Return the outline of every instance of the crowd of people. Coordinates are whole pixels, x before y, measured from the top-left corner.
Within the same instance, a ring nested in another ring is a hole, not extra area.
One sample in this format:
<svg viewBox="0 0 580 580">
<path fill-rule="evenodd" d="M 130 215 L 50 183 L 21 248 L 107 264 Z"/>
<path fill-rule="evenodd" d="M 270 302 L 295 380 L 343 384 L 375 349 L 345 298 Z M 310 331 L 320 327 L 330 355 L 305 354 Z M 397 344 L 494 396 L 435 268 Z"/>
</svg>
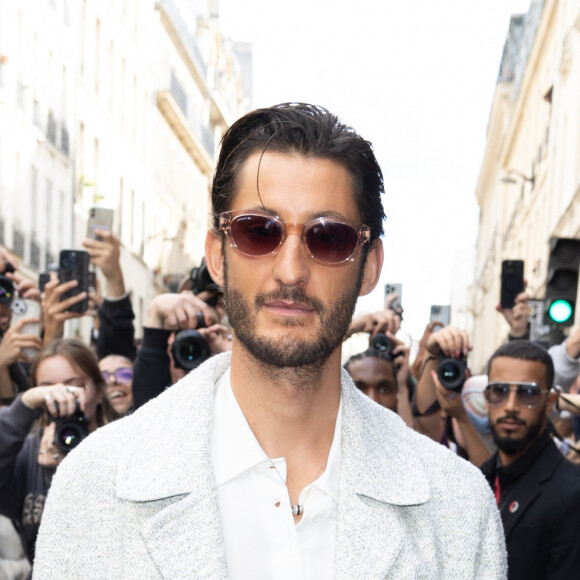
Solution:
<svg viewBox="0 0 580 580">
<path fill-rule="evenodd" d="M 170 510 L 173 497 L 191 493 L 188 481 L 172 472 L 179 464 L 170 453 L 154 452 L 161 473 L 144 463 L 148 440 L 165 437 L 161 402 L 173 396 L 173 411 L 186 406 L 183 396 L 215 375 L 216 396 L 225 409 L 212 425 L 205 414 L 209 399 L 195 395 L 199 407 L 190 416 L 174 417 L 176 426 L 195 420 L 196 437 L 214 439 L 214 447 L 224 440 L 225 423 L 247 423 L 268 457 L 265 464 L 287 487 L 295 525 L 305 530 L 299 540 L 305 563 L 316 561 L 308 546 L 308 519 L 301 521 L 308 500 L 337 516 L 327 498 L 337 496 L 332 472 L 352 467 L 333 434 L 342 428 L 342 446 L 349 449 L 349 418 L 357 425 L 356 413 L 367 417 L 364 429 L 375 428 L 376 447 L 370 457 L 360 456 L 370 471 L 360 493 L 368 504 L 384 502 L 420 511 L 404 516 L 406 525 L 432 539 L 439 521 L 465 512 L 481 529 L 454 532 L 472 539 L 470 565 L 479 577 L 502 578 L 502 544 L 497 544 L 500 516 L 507 548 L 507 568 L 509 579 L 570 578 L 580 575 L 580 551 L 575 548 L 580 509 L 580 420 L 580 328 L 548 351 L 528 340 L 528 294 L 519 295 L 513 308 L 500 310 L 509 326 L 509 340 L 491 355 L 486 376 L 471 376 L 468 365 L 471 344 L 466 330 L 436 323 L 427 325 L 417 354 L 411 362 L 409 345 L 396 338 L 402 322 L 401 310 L 390 306 L 397 296 L 388 296 L 384 310 L 355 317 L 338 310 L 331 315 L 348 323 L 344 328 L 327 323 L 339 342 L 358 332 L 368 335 L 370 346 L 333 373 L 342 385 L 342 396 L 328 399 L 335 412 L 311 441 L 324 441 L 324 450 L 311 459 L 305 451 L 297 459 L 315 467 L 307 478 L 292 470 L 291 452 L 280 453 L 273 425 L 263 432 L 258 418 L 268 411 L 268 401 L 236 387 L 237 408 L 227 382 L 245 383 L 262 382 L 262 371 L 244 356 L 276 361 L 268 365 L 270 381 L 284 383 L 284 369 L 300 367 L 289 343 L 281 352 L 250 334 L 257 331 L 235 286 L 228 287 L 228 276 L 243 280 L 234 260 L 258 254 L 258 240 L 241 240 L 248 233 L 230 204 L 223 207 L 220 179 L 230 175 L 270 147 L 277 168 L 272 177 L 263 166 L 260 185 L 273 207 L 276 175 L 296 177 L 296 167 L 283 165 L 288 159 L 305 163 L 302 169 L 314 179 L 319 169 L 308 166 L 309 155 L 335 164 L 331 149 L 301 153 L 302 137 L 291 134 L 288 142 L 276 142 L 287 123 L 302 124 L 305 133 L 313 122 L 336 122 L 325 110 L 286 106 L 265 111 L 266 121 L 250 116 L 225 137 L 223 165 L 229 164 L 228 137 L 236 156 L 231 167 L 216 171 L 214 205 L 217 227 L 208 234 L 206 260 L 186 274 L 177 292 L 158 295 L 149 303 L 141 340 L 135 340 L 134 314 L 120 265 L 120 242 L 111 232 L 102 230 L 81 243 L 106 284 L 103 295 L 81 293 L 67 298 L 76 281 L 61 283 L 55 275 L 42 289 L 20 274 L 11 254 L 0 246 L 0 273 L 13 283 L 18 297 L 41 302 L 41 318 L 20 318 L 13 325 L 9 299 L 0 302 L 0 578 L 26 578 L 31 574 L 44 507 L 57 468 L 63 463 L 61 486 L 55 491 L 51 516 L 37 577 L 50 577 L 50 538 L 69 528 L 55 525 L 70 513 L 58 503 L 66 494 L 65 478 L 90 463 L 75 451 L 76 463 L 64 459 L 80 443 L 79 451 L 108 445 L 113 456 L 123 457 L 113 434 L 135 452 L 117 486 L 123 507 L 101 497 L 102 508 L 135 523 L 151 516 L 156 502 Z M 324 318 L 324 306 L 294 286 L 305 286 L 305 267 L 272 247 L 279 290 L 255 299 L 279 316 L 286 309 L 297 333 L 305 324 L 300 317 L 315 312 Z M 214 460 L 228 566 L 248 570 L 239 551 L 253 546 L 247 537 L 240 548 L 232 539 L 242 524 L 223 507 L 244 503 L 236 509 L 252 519 L 252 502 L 236 501 L 227 481 L 239 459 L 234 448 L 226 467 Z M 266 219 L 281 230 L 279 245 L 293 245 L 290 228 L 302 226 L 301 240 L 314 263 L 337 270 L 337 264 L 358 259 L 356 247 L 344 261 L 327 252 L 310 221 L 305 225 L 273 219 L 265 210 L 251 210 L 252 228 Z M 65 336 L 65 321 L 84 316 L 95 317 L 90 344 Z M 414 538 L 408 548 L 425 554 L 425 567 L 435 551 L 454 553 L 442 537 L 434 548 L 421 535 Z M 476 577 L 465 565 L 433 556 L 443 577 Z M 235 251 L 223 272 L 222 248 L 213 245 L 220 229 Z M 443 447 L 480 469 L 481 480 L 440 452 Z M 307 374 L 294 373 L 293 380 L 313 380 L 317 352 L 300 352 L 296 356 L 310 356 Z M 345 370 L 359 391 L 389 411 L 383 412 L 352 396 Z M 108 423 L 122 424 L 107 440 L 90 435 Z M 268 487 L 255 473 L 233 490 Z M 384 482 L 371 460 L 392 454 L 396 461 L 385 464 Z M 342 216 L 332 225 L 338 233 L 350 226 L 348 211 L 332 208 Z M 382 252 L 375 271 L 361 273 L 361 283 L 371 287 L 378 277 Z M 415 470 L 433 471 L 431 460 L 444 471 L 427 482 Z M 246 152 L 234 131 L 257 140 Z M 407 435 L 413 430 L 437 443 L 418 452 L 425 438 Z M 85 313 L 70 309 L 88 298 L 92 307 Z M 197 458 L 205 450 L 188 441 L 187 451 Z M 156 566 L 170 566 L 171 553 L 156 558 Z M 332 560 L 335 540 L 321 551 Z M 340 347 L 319 342 L 330 354 Z M 427 570 L 416 563 L 399 570 Z M 77 484 L 83 490 L 90 482 L 84 475 Z M 393 518 L 390 525 L 405 538 L 405 534 Z M 168 481 L 161 495 L 153 484 Z M 244 426 L 240 428 L 240 441 L 249 440 Z M 216 484 L 204 479 L 204 494 Z M 345 549 L 341 535 L 337 536 L 336 549 Z M 142 513 L 127 512 L 136 501 Z M 134 557 L 139 561 L 142 545 L 136 544 Z M 39 334 L 25 331 L 38 322 Z M 183 556 L 189 564 L 201 566 L 199 561 Z M 339 156 L 337 164 L 354 172 Z M 164 446 L 173 443 L 169 428 Z M 500 515 L 493 514 L 492 493 Z M 375 508 L 366 517 L 378 518 Z"/>
</svg>

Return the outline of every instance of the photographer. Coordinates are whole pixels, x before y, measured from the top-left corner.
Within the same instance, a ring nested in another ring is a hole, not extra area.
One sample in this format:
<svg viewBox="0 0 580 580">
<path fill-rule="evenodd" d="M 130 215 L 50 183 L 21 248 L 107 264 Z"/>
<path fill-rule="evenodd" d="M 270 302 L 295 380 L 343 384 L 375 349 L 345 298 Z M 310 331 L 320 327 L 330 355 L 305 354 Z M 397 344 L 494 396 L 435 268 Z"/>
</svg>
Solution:
<svg viewBox="0 0 580 580">
<path fill-rule="evenodd" d="M 55 420 L 76 416 L 74 426 L 78 423 L 91 432 L 117 417 L 105 397 L 105 385 L 94 354 L 83 342 L 73 339 L 63 339 L 48 344 L 39 354 L 32 365 L 31 376 L 32 387 L 17 397 L 10 407 L 0 409 L 0 513 L 14 520 L 27 556 L 33 562 L 36 538 L 47 492 L 56 468 L 65 456 L 66 443 L 73 443 L 75 430 L 61 434 L 60 438 L 55 439 L 57 424 Z M 40 420 L 40 431 L 29 434 L 36 420 Z"/>
<path fill-rule="evenodd" d="M 124 279 L 120 263 L 120 240 L 109 231 L 97 229 L 95 232 L 100 239 L 87 238 L 81 243 L 90 256 L 91 263 L 99 267 L 105 277 L 107 284 L 106 293 L 98 309 L 99 324 L 97 342 L 97 358 L 102 359 L 110 355 L 116 355 L 134 361 L 136 356 L 136 348 L 134 340 L 135 331 L 133 321 L 135 317 L 129 295 L 125 287 Z"/>
<path fill-rule="evenodd" d="M 413 413 L 415 417 L 415 429 L 422 433 L 443 444 L 448 446 L 449 436 L 453 437 L 446 426 L 446 415 L 441 410 L 437 395 L 437 389 L 432 373 L 437 372 L 443 359 L 452 359 L 459 362 L 458 370 L 471 348 L 467 334 L 464 330 L 449 325 L 430 334 L 425 343 L 426 356 L 423 360 L 419 375 L 413 403 Z M 449 389 L 449 397 L 458 394 L 465 376 L 465 370 L 462 377 L 456 377 L 459 387 L 458 391 Z"/>
<path fill-rule="evenodd" d="M 174 333 L 184 330 L 197 330 L 207 343 L 208 355 L 229 350 L 229 341 L 227 337 L 227 329 L 217 323 L 222 319 L 224 314 L 223 307 L 219 304 L 220 296 L 202 260 L 201 268 L 194 268 L 189 277 L 184 280 L 178 293 L 167 293 L 156 296 L 149 305 L 146 322 L 143 333 L 143 342 L 134 365 L 133 392 L 134 409 L 139 407 L 158 395 L 168 386 L 186 374 L 186 369 L 174 367 L 171 345 L 174 339 Z"/>
<path fill-rule="evenodd" d="M 413 426 L 409 392 L 407 384 L 409 376 L 409 348 L 395 338 L 390 332 L 385 335 L 376 335 L 371 339 L 369 348 L 362 353 L 353 355 L 344 366 L 358 389 L 377 403 L 397 413 L 409 427 Z"/>
<path fill-rule="evenodd" d="M 395 310 L 392 306 L 393 302 L 399 297 L 395 292 L 386 296 L 385 301 L 385 308 L 382 310 L 361 315 L 353 319 L 345 338 L 348 338 L 354 334 L 361 332 L 368 333 L 371 338 L 378 334 L 387 334 L 396 335 L 400 328 L 402 319 L 402 310 Z"/>
<path fill-rule="evenodd" d="M 40 300 L 40 293 L 33 283 L 16 274 L 16 269 L 10 261 L 10 255 L 4 247 L 0 245 L 0 404 L 9 404 L 13 400 L 17 393 L 25 390 L 29 387 L 28 368 L 29 359 L 23 354 L 26 348 L 41 349 L 42 343 L 38 337 L 30 334 L 22 334 L 21 331 L 27 323 L 40 322 L 35 318 L 29 318 L 21 320 L 11 327 L 12 316 L 11 305 L 17 294 L 21 298 Z"/>
</svg>

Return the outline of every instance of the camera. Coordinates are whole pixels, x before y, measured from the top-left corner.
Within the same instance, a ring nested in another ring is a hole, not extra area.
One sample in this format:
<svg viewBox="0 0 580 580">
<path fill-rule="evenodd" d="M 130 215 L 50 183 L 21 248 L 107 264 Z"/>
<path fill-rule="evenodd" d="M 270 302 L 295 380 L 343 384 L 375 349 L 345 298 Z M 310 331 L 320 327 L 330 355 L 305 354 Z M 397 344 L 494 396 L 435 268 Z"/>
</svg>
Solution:
<svg viewBox="0 0 580 580">
<path fill-rule="evenodd" d="M 177 334 L 172 345 L 172 354 L 175 367 L 190 371 L 198 366 L 210 357 L 211 353 L 209 345 L 203 336 L 196 330 L 183 330 Z"/>
<path fill-rule="evenodd" d="M 73 416 L 55 420 L 56 425 L 54 442 L 65 454 L 73 449 L 84 439 L 89 435 L 89 421 L 86 415 L 82 411 L 77 398 L 75 412 Z"/>
<path fill-rule="evenodd" d="M 461 358 L 452 358 L 440 357 L 437 373 L 438 378 L 442 386 L 450 390 L 461 391 L 461 390 L 466 379 L 465 374 L 466 374 L 467 366 L 465 359 Z"/>
<path fill-rule="evenodd" d="M 384 356 L 387 357 L 392 356 L 393 344 L 391 340 L 387 336 L 383 334 L 378 334 L 371 338 L 369 347 L 378 351 Z"/>
<path fill-rule="evenodd" d="M 14 285 L 11 280 L 4 276 L 0 274 L 0 303 L 10 305 L 15 297 L 15 289 Z"/>
</svg>

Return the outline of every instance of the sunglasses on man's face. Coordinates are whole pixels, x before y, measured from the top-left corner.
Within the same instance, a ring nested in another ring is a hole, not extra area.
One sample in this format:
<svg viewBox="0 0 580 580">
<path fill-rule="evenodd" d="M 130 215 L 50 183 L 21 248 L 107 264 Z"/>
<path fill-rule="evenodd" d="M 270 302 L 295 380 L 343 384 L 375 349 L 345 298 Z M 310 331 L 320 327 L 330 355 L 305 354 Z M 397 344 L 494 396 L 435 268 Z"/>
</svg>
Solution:
<svg viewBox="0 0 580 580">
<path fill-rule="evenodd" d="M 370 227 L 350 220 L 331 217 L 320 217 L 304 224 L 296 223 L 287 223 L 267 212 L 258 210 L 253 211 L 239 210 L 220 213 L 219 219 L 219 229 L 225 233 L 230 243 L 239 253 L 252 258 L 261 258 L 276 255 L 288 234 L 298 233 L 308 253 L 313 260 L 324 265 L 337 265 L 349 261 L 353 261 L 364 244 L 370 242 Z"/>
<path fill-rule="evenodd" d="M 492 382 L 485 388 L 485 397 L 489 405 L 494 406 L 498 406 L 504 404 L 509 397 L 510 392 L 514 391 L 520 403 L 529 408 L 537 406 L 541 401 L 544 395 L 550 391 L 541 389 L 537 383 L 531 382 Z"/>
</svg>

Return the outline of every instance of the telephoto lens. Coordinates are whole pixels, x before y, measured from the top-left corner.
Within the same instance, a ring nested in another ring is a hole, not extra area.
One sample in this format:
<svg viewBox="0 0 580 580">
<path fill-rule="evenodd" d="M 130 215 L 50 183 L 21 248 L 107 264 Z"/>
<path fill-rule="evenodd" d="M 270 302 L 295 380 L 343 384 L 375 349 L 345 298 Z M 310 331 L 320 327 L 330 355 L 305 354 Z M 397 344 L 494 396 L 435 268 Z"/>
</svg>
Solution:
<svg viewBox="0 0 580 580">
<path fill-rule="evenodd" d="M 88 427 L 89 425 L 89 420 L 80 408 L 79 402 L 77 398 L 75 413 L 73 416 L 59 419 L 56 420 L 55 437 L 54 442 L 65 454 L 74 449 L 84 439 L 89 435 Z"/>
<path fill-rule="evenodd" d="M 387 336 L 383 334 L 376 334 L 370 341 L 370 348 L 373 348 L 379 351 L 384 355 L 387 356 L 391 354 L 393 349 L 393 344 L 391 340 Z"/>
<path fill-rule="evenodd" d="M 6 304 L 10 305 L 14 299 L 15 295 L 15 289 L 12 281 L 5 276 L 0 275 L 0 303 Z"/>
<path fill-rule="evenodd" d="M 441 357 L 437 371 L 438 379 L 443 387 L 450 390 L 461 391 L 464 383 L 467 366 L 465 360 L 461 358 L 447 358 Z"/>
<path fill-rule="evenodd" d="M 183 330 L 177 334 L 172 345 L 172 354 L 174 361 L 175 367 L 189 371 L 195 368 L 210 357 L 211 353 L 209 345 L 203 336 L 196 330 Z"/>
</svg>

